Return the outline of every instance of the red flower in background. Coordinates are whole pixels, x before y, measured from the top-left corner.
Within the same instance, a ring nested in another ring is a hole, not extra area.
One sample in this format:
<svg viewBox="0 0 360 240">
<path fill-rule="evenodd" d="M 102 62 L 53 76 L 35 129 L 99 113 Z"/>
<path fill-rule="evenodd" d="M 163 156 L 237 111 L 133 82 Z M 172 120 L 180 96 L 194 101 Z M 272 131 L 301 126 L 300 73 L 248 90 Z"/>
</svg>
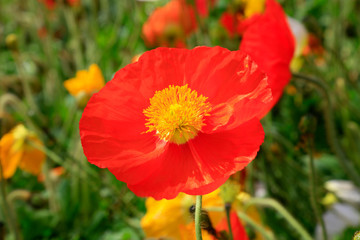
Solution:
<svg viewBox="0 0 360 240">
<path fill-rule="evenodd" d="M 194 9 L 191 5 L 187 4 L 185 0 L 172 0 L 164 6 L 156 9 L 152 14 L 147 21 L 143 26 L 142 31 L 144 40 L 147 45 L 151 47 L 155 46 L 178 47 L 185 47 L 185 41 L 186 37 L 194 31 L 197 27 L 195 13 Z"/>
<path fill-rule="evenodd" d="M 321 43 L 321 41 L 315 34 L 311 33 L 309 35 L 308 44 L 305 48 L 303 52 L 304 55 L 314 54 L 319 56 L 321 57 L 324 55 L 325 51 Z"/>
<path fill-rule="evenodd" d="M 216 1 L 217 0 L 196 0 L 196 7 L 198 12 L 201 17 L 207 17 L 209 13 L 209 8 L 213 7 Z"/>
<path fill-rule="evenodd" d="M 273 97 L 272 103 L 258 116 L 262 117 L 274 106 L 281 96 L 284 88 L 290 80 L 291 74 L 289 67 L 295 48 L 295 41 L 288 25 L 286 16 L 281 7 L 275 0 L 267 0 L 264 14 L 254 16 L 246 21 L 246 26 L 240 46 L 240 50 L 249 54 L 263 71 L 267 73 L 270 87 L 272 91 Z"/>
<path fill-rule="evenodd" d="M 80 0 L 67 0 L 67 3 L 71 6 L 75 6 L 79 4 L 80 2 Z"/>
<path fill-rule="evenodd" d="M 103 88 L 91 98 L 80 120 L 80 133 L 84 152 L 90 162 L 102 168 L 107 168 L 121 181 L 126 182 L 129 188 L 138 196 L 150 196 L 156 199 L 176 197 L 180 191 L 193 195 L 205 194 L 214 190 L 224 183 L 230 175 L 242 169 L 255 158 L 264 137 L 263 129 L 257 117 L 271 100 L 271 92 L 267 84 L 267 79 L 250 57 L 239 51 L 234 52 L 218 47 L 198 47 L 192 50 L 182 49 L 160 48 L 144 53 L 138 61 L 118 71 L 113 79 Z"/>
<path fill-rule="evenodd" d="M 37 0 L 43 2 L 45 5 L 49 10 L 53 10 L 56 6 L 56 0 Z M 79 5 L 81 0 L 68 0 L 66 1 L 70 6 L 74 6 Z"/>
<path fill-rule="evenodd" d="M 226 12 L 221 16 L 220 21 L 221 25 L 225 28 L 229 36 L 232 37 L 237 33 L 240 32 L 244 32 L 240 29 L 241 27 L 241 25 L 239 24 L 242 20 L 243 19 L 241 15 L 237 15 L 237 14 L 234 15 L 227 12 Z"/>
<path fill-rule="evenodd" d="M 230 37 L 234 37 L 236 35 L 242 35 L 245 28 L 244 21 L 249 18 L 255 15 L 255 14 L 259 14 L 263 12 L 264 8 L 264 4 L 265 0 L 242 0 L 238 1 L 233 1 L 229 3 L 228 10 L 221 16 L 220 21 L 221 25 L 224 27 Z"/>
<path fill-rule="evenodd" d="M 55 0 L 42 0 L 43 3 L 44 3 L 46 7 L 50 10 L 53 10 L 54 9 L 56 4 Z M 40 0 L 38 0 L 40 1 L 42 1 Z"/>
</svg>

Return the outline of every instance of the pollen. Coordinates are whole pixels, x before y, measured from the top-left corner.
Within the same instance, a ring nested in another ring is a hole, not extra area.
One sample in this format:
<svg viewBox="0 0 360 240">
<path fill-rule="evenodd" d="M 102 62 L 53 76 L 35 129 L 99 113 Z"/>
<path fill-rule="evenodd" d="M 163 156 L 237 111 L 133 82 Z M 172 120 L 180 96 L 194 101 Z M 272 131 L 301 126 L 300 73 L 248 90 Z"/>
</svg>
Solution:
<svg viewBox="0 0 360 240">
<path fill-rule="evenodd" d="M 146 117 L 146 121 L 145 126 L 149 129 L 145 132 L 154 132 L 160 139 L 178 144 L 183 144 L 197 136 L 198 133 L 204 125 L 204 118 L 210 115 L 211 107 L 210 103 L 207 102 L 207 97 L 198 94 L 195 90 L 191 90 L 187 85 L 181 86 L 176 86 L 170 85 L 169 87 L 160 91 L 156 91 L 154 95 L 150 100 L 150 106 L 142 111 Z"/>
</svg>

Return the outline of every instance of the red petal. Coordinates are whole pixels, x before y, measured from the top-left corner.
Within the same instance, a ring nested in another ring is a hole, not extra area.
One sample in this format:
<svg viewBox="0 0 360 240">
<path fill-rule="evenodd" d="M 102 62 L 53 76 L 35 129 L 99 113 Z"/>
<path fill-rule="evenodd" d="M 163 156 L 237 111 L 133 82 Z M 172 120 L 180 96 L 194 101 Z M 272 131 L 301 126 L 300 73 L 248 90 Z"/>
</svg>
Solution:
<svg viewBox="0 0 360 240">
<path fill-rule="evenodd" d="M 236 240 L 248 240 L 248 237 L 245 229 L 236 213 L 237 212 L 232 211 L 230 214 L 231 227 L 233 235 L 233 239 Z M 215 227 L 218 232 L 223 231 L 229 232 L 228 226 L 226 218 L 225 218 Z"/>
<path fill-rule="evenodd" d="M 147 101 L 139 90 L 141 87 L 141 78 L 138 78 L 139 72 L 138 63 L 130 65 L 125 69 L 118 71 L 113 80 L 106 84 L 106 86 L 91 98 L 86 107 L 80 121 L 80 134 L 84 152 L 87 157 L 89 162 L 103 168 L 108 167 L 124 167 L 124 169 L 129 169 L 135 165 L 139 165 L 148 161 L 151 156 L 159 154 L 162 150 L 158 143 L 158 138 L 149 133 L 144 133 L 147 129 L 145 126 L 145 118 L 142 112 L 148 105 Z M 125 174 L 122 179 L 127 180 Z M 134 162 L 135 158 L 138 161 Z"/>
<path fill-rule="evenodd" d="M 179 192 L 185 192 L 194 195 L 204 194 L 213 191 L 227 179 L 232 174 L 244 168 L 250 162 L 254 159 L 260 146 L 263 141 L 264 135 L 260 122 L 254 119 L 233 130 L 210 134 L 199 133 L 197 137 L 183 145 L 169 144 L 168 148 L 164 153 L 157 161 L 161 162 L 158 169 L 152 173 L 152 175 L 136 184 L 128 184 L 128 186 L 137 196 L 151 196 L 157 199 L 165 198 L 170 199 L 176 197 Z"/>
<path fill-rule="evenodd" d="M 236 95 L 247 94 L 255 90 L 261 82 L 265 79 L 265 74 L 258 68 L 256 63 L 247 55 L 239 51 L 230 51 L 224 48 L 218 47 L 197 47 L 189 52 L 187 61 L 185 67 L 185 78 L 190 88 L 207 97 L 212 104 L 224 103 L 232 97 Z"/>
<path fill-rule="evenodd" d="M 204 195 L 212 192 L 218 188 L 222 185 L 228 180 L 229 176 L 225 176 L 225 177 L 218 179 L 215 181 L 209 184 L 201 186 L 197 188 L 191 189 L 189 189 L 185 191 L 183 192 L 190 195 Z"/>
<path fill-rule="evenodd" d="M 201 47 L 193 49 L 188 56 L 189 61 L 185 64 L 186 73 L 185 78 L 188 83 L 190 88 L 195 90 L 207 97 L 209 102 L 213 105 L 213 110 L 211 113 L 211 117 L 207 118 L 205 127 L 201 131 L 208 132 L 222 129 L 222 130 L 236 127 L 240 124 L 258 116 L 269 103 L 272 100 L 270 88 L 268 86 L 266 77 L 256 64 L 249 56 L 237 51 L 232 52 L 226 49 L 218 47 L 212 48 Z"/>
<path fill-rule="evenodd" d="M 257 87 L 251 92 L 247 94 L 239 95 L 235 96 L 224 103 L 220 104 L 214 106 L 212 112 L 210 113 L 210 117 L 207 118 L 205 122 L 206 125 L 201 130 L 208 133 L 213 131 L 217 131 L 234 128 L 245 122 L 249 121 L 250 119 L 254 118 L 267 107 L 272 99 L 271 91 L 268 87 L 266 78 L 264 78 Z"/>
<path fill-rule="evenodd" d="M 285 86 L 289 81 L 291 77 L 289 66 L 291 60 L 294 52 L 294 39 L 287 23 L 286 17 L 280 5 L 274 0 L 267 0 L 265 13 L 261 15 L 257 15 L 249 19 L 249 24 L 244 33 L 242 41 L 239 49 L 248 53 L 265 73 L 267 73 L 269 79 L 269 83 L 274 98 L 269 106 L 258 116 L 261 117 L 265 115 L 279 99 Z"/>
<path fill-rule="evenodd" d="M 139 91 L 144 95 L 146 99 L 150 99 L 154 94 L 156 90 L 162 90 L 170 85 L 184 85 L 184 71 L 186 59 L 190 51 L 186 49 L 168 48 L 161 47 L 154 50 L 146 52 L 140 57 L 138 61 L 139 67 L 139 73 L 138 77 L 141 81 L 141 85 Z"/>
</svg>

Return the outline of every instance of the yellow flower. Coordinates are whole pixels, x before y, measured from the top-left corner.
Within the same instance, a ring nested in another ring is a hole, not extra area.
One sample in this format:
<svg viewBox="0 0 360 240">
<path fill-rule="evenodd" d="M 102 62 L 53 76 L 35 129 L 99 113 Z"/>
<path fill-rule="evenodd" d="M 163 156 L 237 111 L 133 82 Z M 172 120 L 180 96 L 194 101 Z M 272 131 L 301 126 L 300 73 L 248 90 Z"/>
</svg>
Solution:
<svg viewBox="0 0 360 240">
<path fill-rule="evenodd" d="M 190 207 L 195 204 L 195 197 L 182 193 L 180 193 L 175 199 L 169 200 L 164 199 L 159 201 L 149 198 L 146 201 L 147 212 L 141 221 L 141 225 L 147 238 L 160 238 L 178 240 L 195 240 L 195 228 L 192 216 L 190 212 Z M 214 229 L 226 216 L 224 211 L 212 211 L 211 207 L 219 207 L 224 208 L 224 202 L 220 195 L 220 188 L 211 193 L 203 196 L 203 209 L 207 209 L 212 224 Z M 262 225 L 260 214 L 255 206 L 251 206 L 245 212 L 250 218 L 259 224 Z M 238 195 L 236 200 L 231 207 L 235 210 L 242 210 L 243 212 L 242 200 L 252 197 L 246 193 L 243 192 Z M 207 231 L 202 231 L 203 240 L 207 240 L 214 239 Z M 259 232 L 256 232 L 256 240 L 262 240 L 263 238 Z"/>
<path fill-rule="evenodd" d="M 265 4 L 265 0 L 242 0 L 242 1 L 245 5 L 244 14 L 246 19 L 247 18 L 248 18 L 254 15 L 254 14 L 261 13 L 264 11 Z"/>
<path fill-rule="evenodd" d="M 16 171 L 17 167 L 34 175 L 40 174 L 42 165 L 45 159 L 45 156 L 43 152 L 35 148 L 29 144 L 30 141 L 35 144 L 40 145 L 44 145 L 37 137 L 34 133 L 28 130 L 21 124 L 11 130 L 11 132 L 6 134 L 1 138 L 0 143 L 0 158 L 2 169 L 2 174 L 5 179 L 12 177 Z"/>
<path fill-rule="evenodd" d="M 195 197 L 182 193 L 180 193 L 175 199 L 169 200 L 164 199 L 159 201 L 157 201 L 152 198 L 148 198 L 146 201 L 147 214 L 141 219 L 141 225 L 145 233 L 146 237 L 155 238 L 165 237 L 167 239 L 195 240 L 195 229 L 192 216 L 191 217 L 190 208 L 195 202 Z M 210 206 L 223 206 L 222 200 L 219 196 L 219 189 L 209 194 L 203 196 L 203 207 Z M 209 216 L 214 227 L 219 222 L 226 216 L 223 212 L 209 212 Z M 213 239 L 207 232 L 203 231 L 203 240 L 208 240 Z"/>
<path fill-rule="evenodd" d="M 75 78 L 67 79 L 64 83 L 65 88 L 69 91 L 70 94 L 74 96 L 78 96 L 79 94 L 83 94 L 90 95 L 100 90 L 105 84 L 104 78 L 100 69 L 97 64 L 92 64 L 89 68 L 89 70 L 83 70 L 77 71 Z"/>
</svg>

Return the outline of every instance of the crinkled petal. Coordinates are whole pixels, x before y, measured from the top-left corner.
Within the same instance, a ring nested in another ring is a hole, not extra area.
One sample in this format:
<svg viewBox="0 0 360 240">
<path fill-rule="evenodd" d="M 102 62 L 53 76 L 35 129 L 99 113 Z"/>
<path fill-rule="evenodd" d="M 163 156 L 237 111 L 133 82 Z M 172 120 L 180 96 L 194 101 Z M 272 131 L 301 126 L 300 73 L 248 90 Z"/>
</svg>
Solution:
<svg viewBox="0 0 360 240">
<path fill-rule="evenodd" d="M 208 132 L 222 129 L 222 130 L 236 127 L 240 124 L 256 117 L 267 108 L 272 99 L 271 91 L 268 85 L 266 76 L 252 59 L 248 56 L 239 51 L 230 51 L 221 47 L 210 48 L 202 47 L 193 49 L 189 54 L 186 66 L 186 80 L 190 88 L 195 90 L 208 98 L 208 101 L 213 105 L 213 110 L 205 121 L 206 125 L 201 131 Z"/>
<path fill-rule="evenodd" d="M 141 180 L 151 174 L 153 169 L 156 169 L 159 163 L 156 159 L 164 150 L 165 143 L 161 141 L 152 133 L 146 133 L 145 120 L 143 110 L 149 106 L 149 99 L 154 95 L 155 91 L 164 89 L 170 85 L 183 85 L 182 66 L 187 53 L 188 52 L 175 49 L 160 48 L 155 51 L 150 51 L 144 54 L 137 63 L 132 64 L 117 72 L 114 78 L 98 93 L 93 95 L 84 111 L 80 124 L 80 131 L 83 148 L 89 162 L 103 168 L 108 168 L 120 180 L 129 183 L 134 183 Z M 155 161 L 151 162 L 154 157 Z"/>
<path fill-rule="evenodd" d="M 230 51 L 224 48 L 218 47 L 197 47 L 190 51 L 188 57 L 185 68 L 185 78 L 190 88 L 207 97 L 212 104 L 217 104 L 225 102 L 234 95 L 247 94 L 255 90 L 261 81 L 267 76 L 258 68 L 256 63 L 247 55 L 240 51 Z"/>
<path fill-rule="evenodd" d="M 212 112 L 210 113 L 210 117 L 206 118 L 205 125 L 202 129 L 203 132 L 221 131 L 222 130 L 234 128 L 245 122 L 249 121 L 253 118 L 257 118 L 258 114 L 267 108 L 272 99 L 271 89 L 268 86 L 266 77 L 264 78 L 254 90 L 248 94 L 238 95 L 231 98 L 226 102 L 214 106 Z"/>
<path fill-rule="evenodd" d="M 131 167 L 135 164 L 141 164 L 145 161 L 144 157 L 156 154 L 159 149 L 157 142 L 157 138 L 150 133 L 146 133 L 145 118 L 142 112 L 147 106 L 147 99 L 144 98 L 139 91 L 141 87 L 141 79 L 137 76 L 139 75 L 137 62 L 128 66 L 126 70 L 122 70 L 118 71 L 113 80 L 108 83 L 99 93 L 93 95 L 83 113 L 80 123 L 80 134 L 84 152 L 90 162 L 102 168 L 119 167 L 126 165 Z M 134 159 L 141 159 L 137 163 Z"/>
<path fill-rule="evenodd" d="M 254 159 L 264 138 L 263 130 L 259 120 L 254 119 L 232 130 L 209 134 L 201 133 L 195 138 L 186 144 L 179 145 L 173 144 L 169 144 L 164 154 L 159 157 L 162 162 L 157 170 L 149 177 L 134 185 L 128 183 L 128 187 L 139 196 L 151 196 L 157 199 L 165 198 L 170 199 L 176 197 L 179 192 L 184 192 L 196 195 L 207 193 L 212 191 L 219 187 L 219 182 L 223 183 L 231 174 L 244 168 L 250 162 Z M 205 192 L 202 188 L 207 185 Z"/>
<path fill-rule="evenodd" d="M 187 83 L 184 80 L 185 63 L 189 54 L 189 50 L 185 49 L 167 48 L 160 47 L 154 50 L 146 52 L 139 58 L 138 63 L 139 74 L 138 79 L 141 79 L 141 84 L 138 89 L 147 100 L 147 104 L 149 104 L 149 99 L 152 98 L 156 91 L 160 91 L 172 85 L 179 85 L 181 86 Z"/>
<path fill-rule="evenodd" d="M 285 15 L 280 5 L 274 0 L 267 0 L 265 13 L 261 15 L 257 15 L 249 19 L 250 23 L 244 32 L 242 41 L 240 45 L 240 50 L 249 54 L 264 72 L 266 72 L 269 78 L 269 84 L 271 88 L 273 96 L 273 99 L 266 109 L 257 116 L 263 117 L 273 106 L 278 100 L 282 94 L 282 90 L 289 81 L 291 76 L 289 65 L 294 53 L 294 39 L 289 28 Z"/>
</svg>

